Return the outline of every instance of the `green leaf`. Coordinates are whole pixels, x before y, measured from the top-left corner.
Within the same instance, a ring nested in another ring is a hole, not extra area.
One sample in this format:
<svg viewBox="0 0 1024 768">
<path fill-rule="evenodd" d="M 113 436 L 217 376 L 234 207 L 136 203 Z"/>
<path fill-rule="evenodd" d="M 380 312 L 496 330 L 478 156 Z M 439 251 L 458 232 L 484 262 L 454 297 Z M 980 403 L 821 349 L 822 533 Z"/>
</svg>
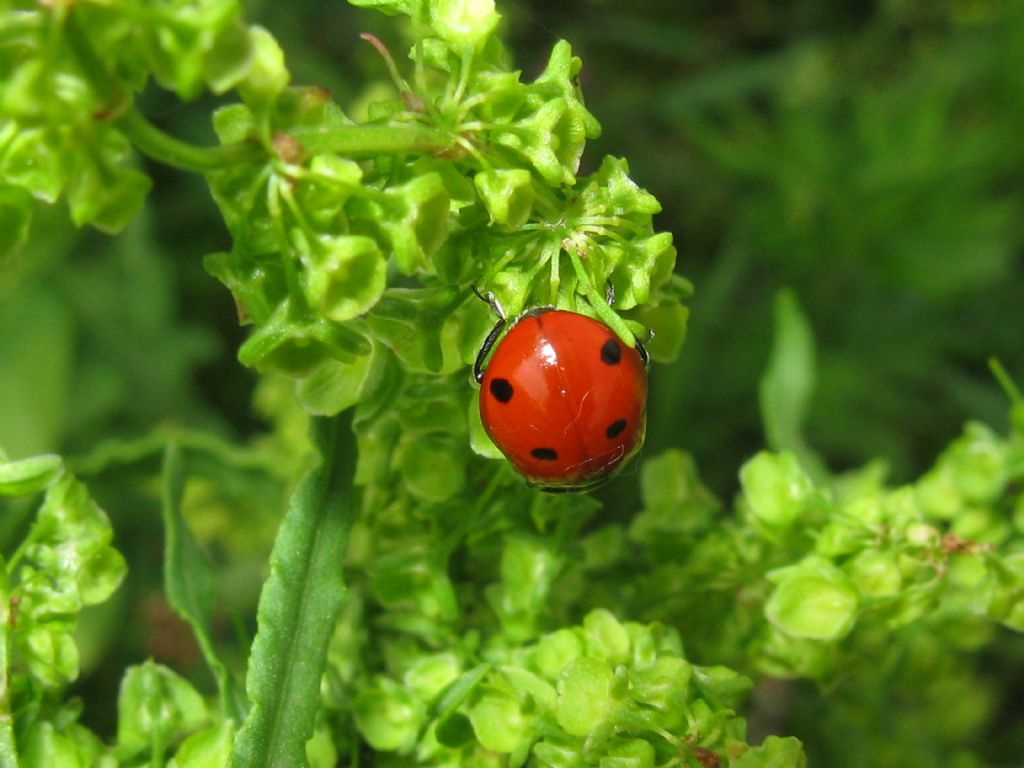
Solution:
<svg viewBox="0 0 1024 768">
<path fill-rule="evenodd" d="M 481 664 L 463 673 L 446 687 L 438 697 L 433 706 L 430 713 L 433 719 L 441 720 L 453 714 L 465 701 L 492 668 L 492 664 Z"/>
<path fill-rule="evenodd" d="M 777 455 L 762 451 L 744 464 L 740 471 L 740 479 L 745 500 L 755 521 L 771 529 L 784 529 L 792 525 L 800 516 L 806 503 L 814 497 L 814 486 L 792 454 L 785 453 Z"/>
<path fill-rule="evenodd" d="M 809 556 L 799 564 L 777 571 L 769 576 L 778 584 L 765 606 L 765 615 L 774 625 L 793 637 L 815 640 L 834 641 L 840 639 L 850 632 L 857 618 L 858 598 L 857 592 L 847 576 L 829 561 L 816 556 Z"/>
<path fill-rule="evenodd" d="M 405 753 L 412 749 L 424 720 L 424 714 L 421 704 L 413 698 L 411 694 L 392 680 L 384 678 L 375 685 L 361 689 L 352 705 L 357 726 L 361 734 L 373 748 L 380 751 Z"/>
<path fill-rule="evenodd" d="M 135 755 L 148 750 L 155 764 L 159 764 L 166 748 L 178 737 L 192 731 L 206 720 L 207 712 L 202 698 L 189 682 L 168 668 L 149 660 L 140 665 L 130 667 L 125 671 L 118 697 L 118 723 L 117 736 L 119 748 L 127 755 Z"/>
<path fill-rule="evenodd" d="M 494 0 L 434 0 L 428 4 L 431 26 L 436 30 L 440 38 L 454 50 L 470 52 L 481 47 L 486 38 L 492 33 L 500 18 L 495 9 Z"/>
<path fill-rule="evenodd" d="M 151 187 L 151 181 L 145 174 L 133 168 L 120 164 L 121 145 L 122 139 L 114 142 L 115 149 L 109 150 L 111 158 L 105 157 L 98 162 L 88 161 L 68 180 L 67 197 L 73 222 L 79 226 L 89 224 L 108 234 L 116 234 L 131 222 L 141 208 Z"/>
<path fill-rule="evenodd" d="M 343 322 L 363 314 L 377 302 L 384 290 L 387 263 L 375 240 L 361 235 L 344 235 L 335 237 L 323 237 L 313 243 L 303 254 L 304 271 L 303 276 L 305 291 L 311 305 L 330 321 Z"/>
<path fill-rule="evenodd" d="M 787 290 L 778 292 L 775 299 L 774 338 L 770 361 L 761 380 L 759 390 L 760 404 L 768 446 L 773 450 L 792 452 L 812 478 L 820 482 L 828 478 L 828 471 L 820 459 L 805 443 L 802 434 L 802 425 L 815 384 L 816 369 L 813 333 L 794 293 Z"/>
<path fill-rule="evenodd" d="M 558 698 L 556 708 L 557 723 L 568 733 L 577 736 L 586 736 L 608 718 L 613 706 L 611 690 L 614 676 L 611 666 L 605 661 L 583 655 L 569 663 L 558 680 Z"/>
<path fill-rule="evenodd" d="M 9 497 L 30 495 L 46 489 L 63 472 L 63 462 L 60 456 L 52 454 L 46 454 L 20 460 L 0 463 L 0 497 L 5 496 Z"/>
<path fill-rule="evenodd" d="M 342 573 L 348 529 L 356 506 L 352 482 L 356 459 L 350 418 L 340 417 L 330 420 L 314 419 L 312 436 L 322 457 L 321 465 L 307 474 L 296 490 L 280 528 L 271 557 L 271 574 L 261 594 L 258 612 L 259 629 L 251 650 L 246 689 L 253 707 L 236 740 L 229 765 L 238 768 L 306 765 L 305 743 L 312 737 L 328 646 L 345 592 Z"/>
<path fill-rule="evenodd" d="M 198 731 L 184 740 L 172 759 L 167 763 L 167 768 L 222 768 L 227 763 L 235 733 L 235 724 L 230 720 L 225 720 L 216 726 Z"/>
<path fill-rule="evenodd" d="M 244 80 L 238 84 L 238 89 L 247 105 L 258 107 L 269 105 L 286 87 L 291 77 L 285 65 L 284 53 L 272 34 L 262 27 L 254 26 L 249 30 L 251 56 L 248 71 Z"/>
<path fill-rule="evenodd" d="M 213 573 L 206 559 L 202 554 L 181 513 L 181 504 L 185 483 L 185 473 L 180 447 L 172 440 L 166 446 L 163 458 L 162 476 L 161 511 L 165 533 L 164 556 L 164 585 L 168 603 L 191 627 L 204 658 L 216 681 L 224 713 L 240 721 L 246 712 L 247 706 L 243 691 L 217 654 L 211 635 L 211 625 L 214 603 Z"/>
<path fill-rule="evenodd" d="M 794 737 L 786 737 L 768 736 L 761 746 L 747 750 L 734 764 L 734 768 L 804 768 L 807 763 L 801 742 Z"/>
</svg>

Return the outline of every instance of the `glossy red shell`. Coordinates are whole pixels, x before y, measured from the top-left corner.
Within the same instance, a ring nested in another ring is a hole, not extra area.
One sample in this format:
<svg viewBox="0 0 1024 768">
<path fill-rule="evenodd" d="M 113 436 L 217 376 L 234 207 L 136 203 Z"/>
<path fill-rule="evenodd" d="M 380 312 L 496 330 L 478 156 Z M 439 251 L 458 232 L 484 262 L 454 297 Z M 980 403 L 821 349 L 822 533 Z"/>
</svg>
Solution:
<svg viewBox="0 0 1024 768">
<path fill-rule="evenodd" d="M 497 346 L 483 376 L 480 397 L 481 420 L 489 436 L 509 460 L 530 483 L 552 490 L 573 490 L 595 485 L 608 477 L 641 447 L 645 431 L 647 380 L 644 362 L 637 351 L 623 343 L 608 326 L 584 315 L 549 309 L 530 312 L 519 318 Z"/>
</svg>

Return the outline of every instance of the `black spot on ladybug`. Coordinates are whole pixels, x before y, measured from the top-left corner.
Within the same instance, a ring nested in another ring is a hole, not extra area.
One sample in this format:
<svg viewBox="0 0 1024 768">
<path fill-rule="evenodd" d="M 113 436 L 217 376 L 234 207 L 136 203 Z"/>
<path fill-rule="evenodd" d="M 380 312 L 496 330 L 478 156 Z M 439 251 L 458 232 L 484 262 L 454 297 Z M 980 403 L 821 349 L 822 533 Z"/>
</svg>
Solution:
<svg viewBox="0 0 1024 768">
<path fill-rule="evenodd" d="M 621 359 L 621 347 L 616 339 L 610 338 L 602 345 L 601 352 L 601 360 L 608 365 L 615 365 L 619 363 Z"/>
<path fill-rule="evenodd" d="M 504 403 L 509 402 L 513 395 L 514 390 L 509 381 L 503 378 L 496 378 L 491 380 L 490 385 L 490 392 L 499 402 Z"/>
<path fill-rule="evenodd" d="M 533 457 L 539 460 L 546 461 L 553 461 L 557 460 L 558 456 L 557 452 L 550 448 L 541 447 L 533 449 L 530 452 Z"/>
<path fill-rule="evenodd" d="M 611 439 L 616 437 L 624 431 L 627 425 L 627 421 L 624 419 L 618 419 L 610 424 L 606 430 L 606 436 Z"/>
</svg>

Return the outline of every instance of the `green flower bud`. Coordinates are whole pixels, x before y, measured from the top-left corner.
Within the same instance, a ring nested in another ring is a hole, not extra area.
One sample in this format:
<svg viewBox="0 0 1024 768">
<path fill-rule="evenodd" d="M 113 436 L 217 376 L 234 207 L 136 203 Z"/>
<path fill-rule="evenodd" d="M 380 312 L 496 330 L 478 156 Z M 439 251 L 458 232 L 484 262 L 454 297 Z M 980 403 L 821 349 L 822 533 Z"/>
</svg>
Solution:
<svg viewBox="0 0 1024 768">
<path fill-rule="evenodd" d="M 762 452 L 744 464 L 740 471 L 740 478 L 746 504 L 754 520 L 765 527 L 777 529 L 790 527 L 800 516 L 803 507 L 812 497 L 814 490 L 811 481 L 802 470 L 796 457 L 789 453 L 777 454 Z"/>
<path fill-rule="evenodd" d="M 461 671 L 461 664 L 457 656 L 453 653 L 440 653 L 419 657 L 405 673 L 403 677 L 404 687 L 423 701 L 429 701 L 435 698 L 438 694 L 458 677 Z"/>
<path fill-rule="evenodd" d="M 1006 481 L 1006 459 L 1002 442 L 988 427 L 978 423 L 972 423 L 967 426 L 964 436 L 954 443 L 947 457 L 952 464 L 953 482 L 960 494 L 970 501 L 981 503 L 992 501 L 1000 494 Z"/>
<path fill-rule="evenodd" d="M 489 214 L 492 222 L 513 229 L 519 228 L 529 220 L 534 198 L 532 175 L 526 169 L 499 169 L 494 171 L 477 173 L 474 178 L 474 183 Z"/>
<path fill-rule="evenodd" d="M 587 111 L 580 105 L 571 105 L 563 99 L 553 99 L 544 102 L 534 114 L 517 122 L 516 132 L 498 131 L 495 141 L 516 150 L 528 159 L 545 181 L 554 186 L 571 185 L 575 183 L 577 172 L 587 136 L 583 114 Z"/>
<path fill-rule="evenodd" d="M 371 348 L 369 342 L 363 335 L 323 318 L 300 319 L 293 317 L 289 300 L 285 300 L 275 309 L 274 313 L 240 348 L 238 354 L 239 361 L 260 371 L 276 370 L 292 376 L 307 376 L 326 360 L 353 362 L 358 356 L 370 354 Z"/>
<path fill-rule="evenodd" d="M 521 742 L 528 738 L 530 731 L 530 720 L 524 716 L 518 700 L 512 695 L 492 690 L 483 695 L 472 707 L 469 712 L 469 718 L 477 738 L 481 745 L 490 750 L 503 753 L 509 753 L 517 749 Z"/>
<path fill-rule="evenodd" d="M 611 691 L 614 678 L 613 668 L 606 662 L 592 657 L 584 656 L 572 661 L 562 672 L 558 682 L 558 698 L 556 706 L 557 723 L 568 733 L 575 736 L 586 736 L 609 718 L 614 707 Z"/>
<path fill-rule="evenodd" d="M 246 77 L 252 62 L 252 41 L 249 30 L 241 23 L 236 21 L 219 30 L 213 42 L 204 51 L 202 61 L 202 77 L 213 93 L 222 94 L 233 88 Z"/>
<path fill-rule="evenodd" d="M 655 751 L 649 742 L 641 739 L 622 739 L 611 742 L 607 749 L 606 755 L 601 758 L 598 764 L 600 768 L 654 768 L 655 762 Z"/>
<path fill-rule="evenodd" d="M 915 487 L 917 500 L 922 510 L 931 517 L 939 519 L 952 519 L 964 502 L 957 488 L 955 474 L 949 462 L 940 461 L 935 467 L 919 479 Z"/>
<path fill-rule="evenodd" d="M 108 234 L 117 233 L 130 222 L 141 208 L 151 186 L 151 180 L 140 171 L 119 164 L 121 155 L 127 151 L 127 144 L 120 136 L 115 140 L 103 143 L 112 148 L 105 151 L 101 160 L 84 162 L 70 175 L 67 185 L 67 197 L 72 220 L 78 226 L 88 224 Z M 112 137 L 112 132 L 107 131 L 108 136 Z"/>
<path fill-rule="evenodd" d="M 857 593 L 848 577 L 830 562 L 817 556 L 809 556 L 799 564 L 771 573 L 770 577 L 777 585 L 765 607 L 765 615 L 772 624 L 788 634 L 798 638 L 831 641 L 840 639 L 852 629 L 857 616 L 858 600 Z"/>
<path fill-rule="evenodd" d="M 861 595 L 872 597 L 880 597 L 892 595 L 898 592 L 902 585 L 902 575 L 894 557 L 889 553 L 872 550 L 864 550 L 845 564 L 844 569 Z"/>
<path fill-rule="evenodd" d="M 446 436 L 407 436 L 400 441 L 394 453 L 394 465 L 399 471 L 406 487 L 416 498 L 428 503 L 446 501 L 462 491 L 466 482 L 466 464 L 462 440 Z"/>
<path fill-rule="evenodd" d="M 537 643 L 534 653 L 534 661 L 539 672 L 550 680 L 556 680 L 569 663 L 582 655 L 583 651 L 583 644 L 577 633 L 568 629 L 561 629 L 544 636 Z"/>
<path fill-rule="evenodd" d="M 587 654 L 606 661 L 610 664 L 616 665 L 625 663 L 629 657 L 630 649 L 630 635 L 612 613 L 604 609 L 596 609 L 587 614 L 583 621 L 583 636 Z"/>
<path fill-rule="evenodd" d="M 1004 557 L 993 569 L 993 576 L 988 598 L 988 613 L 991 618 L 1014 630 L 1024 631 L 1024 552 L 1017 552 Z"/>
<path fill-rule="evenodd" d="M 202 698 L 189 682 L 171 670 L 152 661 L 148 661 L 140 665 L 129 667 L 123 676 L 118 698 L 118 744 L 131 755 L 142 752 L 155 742 L 169 744 L 178 733 L 195 730 L 207 717 L 206 708 Z"/>
<path fill-rule="evenodd" d="M 376 686 L 363 688 L 357 695 L 353 708 L 357 728 L 369 745 L 377 751 L 407 753 L 415 746 L 418 734 L 425 717 L 423 706 L 412 697 L 408 692 L 393 681 L 383 678 L 378 681 Z"/>
<path fill-rule="evenodd" d="M 481 47 L 482 43 L 493 31 L 500 17 L 495 10 L 494 0 L 434 0 L 429 4 L 430 14 L 430 24 L 446 44 L 456 51 L 470 52 Z"/>
<path fill-rule="evenodd" d="M 377 215 L 371 216 L 380 226 L 392 247 L 397 268 L 404 274 L 410 275 L 426 267 L 428 261 L 439 249 L 447 236 L 450 198 L 441 176 L 435 172 L 429 172 L 415 178 L 400 187 L 386 189 L 384 202 L 371 204 Z"/>
<path fill-rule="evenodd" d="M 251 58 L 248 71 L 244 80 L 238 84 L 238 90 L 247 104 L 259 107 L 272 103 L 288 84 L 290 75 L 285 65 L 284 55 L 279 45 L 271 33 L 259 26 L 252 26 L 249 31 Z"/>
<path fill-rule="evenodd" d="M 5 183 L 24 189 L 37 199 L 52 204 L 58 199 L 64 185 L 65 176 L 61 145 L 69 140 L 56 130 L 45 128 L 21 129 L 5 143 L 5 136 L 0 136 L 0 174 Z M 12 131 L 17 129 L 14 122 L 8 124 Z"/>
<path fill-rule="evenodd" d="M 50 622 L 32 627 L 23 634 L 16 635 L 16 640 L 21 646 L 31 674 L 45 686 L 53 688 L 65 685 L 78 677 L 79 669 L 79 659 L 78 650 L 70 633 L 71 627 L 55 622 Z"/>
<path fill-rule="evenodd" d="M 233 743 L 236 727 L 232 721 L 227 720 L 218 725 L 195 732 L 183 741 L 173 757 L 167 764 L 167 768 L 222 768 L 227 764 Z"/>
<path fill-rule="evenodd" d="M 733 764 L 735 768 L 804 768 L 807 763 L 800 741 L 793 737 L 782 738 L 775 736 L 768 736 L 760 747 L 752 748 L 743 753 Z"/>
<path fill-rule="evenodd" d="M 328 319 L 340 323 L 358 316 L 370 309 L 382 295 L 386 284 L 386 261 L 377 244 L 372 238 L 356 235 L 342 235 L 335 237 L 321 237 L 302 257 L 305 268 L 303 275 L 305 291 L 311 305 Z"/>
</svg>

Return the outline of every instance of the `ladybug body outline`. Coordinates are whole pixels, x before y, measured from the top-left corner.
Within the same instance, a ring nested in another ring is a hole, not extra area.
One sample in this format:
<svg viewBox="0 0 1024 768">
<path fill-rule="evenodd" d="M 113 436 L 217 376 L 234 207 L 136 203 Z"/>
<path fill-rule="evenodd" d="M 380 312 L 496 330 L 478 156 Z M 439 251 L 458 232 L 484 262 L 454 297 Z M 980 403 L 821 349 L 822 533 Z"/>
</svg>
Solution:
<svg viewBox="0 0 1024 768">
<path fill-rule="evenodd" d="M 480 416 L 486 433 L 530 485 L 551 492 L 589 491 L 614 475 L 642 445 L 646 428 L 647 354 L 639 341 L 635 348 L 625 345 L 611 328 L 590 316 L 546 306 L 531 307 L 508 322 L 493 296 L 483 297 L 500 318 L 485 340 L 474 363 L 474 377 L 480 385 Z"/>
</svg>

